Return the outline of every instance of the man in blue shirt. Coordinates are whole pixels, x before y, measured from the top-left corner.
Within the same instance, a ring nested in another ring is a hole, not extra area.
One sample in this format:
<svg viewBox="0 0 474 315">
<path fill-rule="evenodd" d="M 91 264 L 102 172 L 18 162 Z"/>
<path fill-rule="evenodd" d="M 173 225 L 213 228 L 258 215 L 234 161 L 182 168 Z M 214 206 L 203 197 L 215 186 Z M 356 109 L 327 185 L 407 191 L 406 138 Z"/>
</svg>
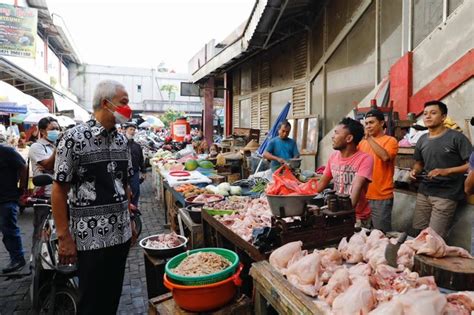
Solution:
<svg viewBox="0 0 474 315">
<path fill-rule="evenodd" d="M 299 152 L 295 141 L 288 137 L 291 130 L 291 126 L 287 120 L 281 122 L 279 126 L 278 137 L 272 138 L 263 154 L 264 158 L 271 161 L 271 167 L 274 172 L 277 169 L 283 164 L 290 159 L 299 157 Z"/>
</svg>

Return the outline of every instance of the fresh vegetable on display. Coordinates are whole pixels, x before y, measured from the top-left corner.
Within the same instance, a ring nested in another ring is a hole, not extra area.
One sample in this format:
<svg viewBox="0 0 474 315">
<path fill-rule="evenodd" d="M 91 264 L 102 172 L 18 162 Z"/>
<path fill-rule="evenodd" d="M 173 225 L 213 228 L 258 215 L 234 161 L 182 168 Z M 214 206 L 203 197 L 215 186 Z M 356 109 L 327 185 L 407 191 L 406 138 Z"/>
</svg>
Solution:
<svg viewBox="0 0 474 315">
<path fill-rule="evenodd" d="M 213 163 L 209 161 L 205 160 L 203 160 L 198 162 L 199 167 L 207 169 L 213 169 L 215 167 Z"/>
</svg>

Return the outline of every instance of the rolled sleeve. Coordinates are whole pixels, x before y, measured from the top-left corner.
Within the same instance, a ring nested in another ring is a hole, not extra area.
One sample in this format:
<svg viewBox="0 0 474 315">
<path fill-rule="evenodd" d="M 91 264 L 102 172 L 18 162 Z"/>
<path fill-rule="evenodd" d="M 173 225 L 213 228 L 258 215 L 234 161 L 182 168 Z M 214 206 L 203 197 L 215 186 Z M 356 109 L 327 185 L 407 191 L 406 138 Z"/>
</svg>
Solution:
<svg viewBox="0 0 474 315">
<path fill-rule="evenodd" d="M 54 172 L 54 180 L 58 182 L 62 182 L 67 183 L 71 182 L 74 174 L 77 167 L 77 159 L 75 159 L 74 145 L 75 143 L 73 136 L 71 133 L 66 132 L 59 142 L 57 147 L 55 161 Z"/>
</svg>

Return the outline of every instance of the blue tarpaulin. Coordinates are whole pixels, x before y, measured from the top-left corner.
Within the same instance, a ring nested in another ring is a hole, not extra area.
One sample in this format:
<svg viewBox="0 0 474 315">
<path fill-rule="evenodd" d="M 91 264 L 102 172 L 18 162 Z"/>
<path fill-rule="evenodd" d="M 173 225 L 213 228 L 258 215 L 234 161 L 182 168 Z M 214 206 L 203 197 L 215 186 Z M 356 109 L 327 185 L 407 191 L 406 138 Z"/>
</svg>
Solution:
<svg viewBox="0 0 474 315">
<path fill-rule="evenodd" d="M 11 102 L 0 102 L 0 112 L 16 114 L 23 114 L 27 113 L 27 106 L 25 105 L 18 105 L 17 103 Z"/>
<path fill-rule="evenodd" d="M 289 112 L 289 110 L 291 106 L 291 102 L 288 102 L 283 109 L 272 126 L 265 139 L 257 151 L 258 155 L 263 155 L 263 154 L 271 139 L 277 136 L 278 136 L 278 128 L 281 122 L 282 122 L 286 119 Z"/>
</svg>

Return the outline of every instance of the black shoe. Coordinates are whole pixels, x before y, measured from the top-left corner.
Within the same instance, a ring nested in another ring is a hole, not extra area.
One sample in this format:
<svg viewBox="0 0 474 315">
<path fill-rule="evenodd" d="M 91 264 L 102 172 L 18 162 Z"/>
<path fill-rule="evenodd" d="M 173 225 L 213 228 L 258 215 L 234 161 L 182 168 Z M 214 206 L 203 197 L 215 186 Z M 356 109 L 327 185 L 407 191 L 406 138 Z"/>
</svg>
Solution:
<svg viewBox="0 0 474 315">
<path fill-rule="evenodd" d="M 2 269 L 2 273 L 5 274 L 21 270 L 26 264 L 26 262 L 24 258 L 16 262 L 10 262 L 8 266 Z"/>
</svg>

